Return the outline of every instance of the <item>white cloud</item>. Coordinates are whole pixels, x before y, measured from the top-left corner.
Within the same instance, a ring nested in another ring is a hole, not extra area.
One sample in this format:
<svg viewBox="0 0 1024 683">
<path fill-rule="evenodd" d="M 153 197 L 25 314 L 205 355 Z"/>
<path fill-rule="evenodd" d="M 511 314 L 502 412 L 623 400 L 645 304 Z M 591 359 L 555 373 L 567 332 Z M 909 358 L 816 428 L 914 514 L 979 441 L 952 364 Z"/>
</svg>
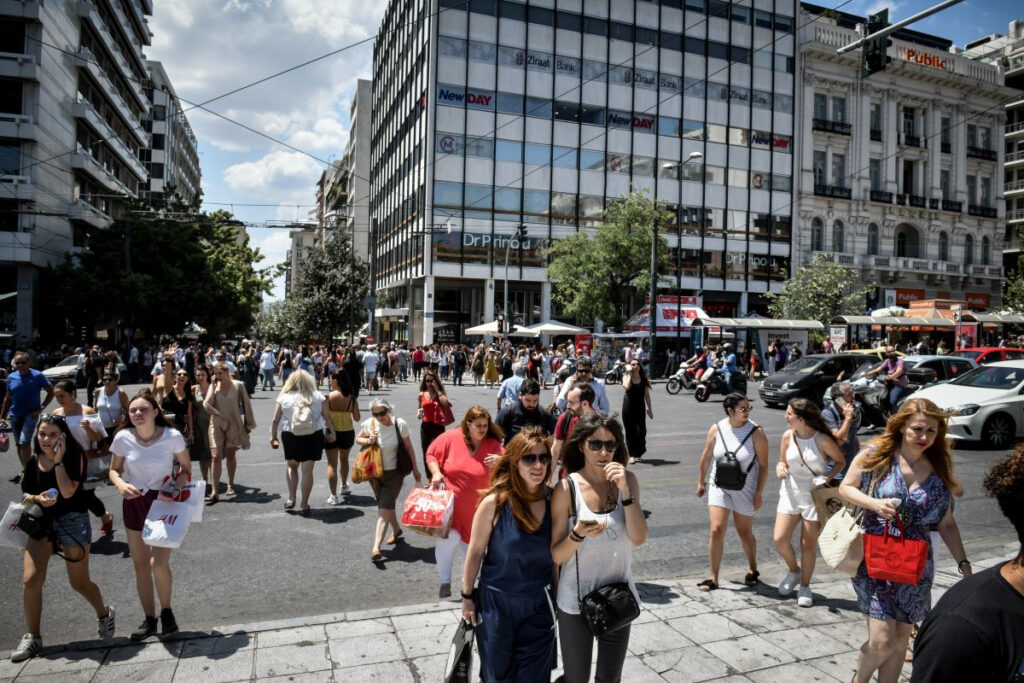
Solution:
<svg viewBox="0 0 1024 683">
<path fill-rule="evenodd" d="M 311 130 L 301 130 L 289 136 L 288 143 L 298 148 L 308 150 L 343 150 L 348 140 L 348 131 L 337 118 L 321 118 L 315 122 Z"/>
<path fill-rule="evenodd" d="M 235 191 L 252 196 L 268 191 L 282 192 L 302 188 L 307 189 L 311 195 L 315 190 L 314 186 L 321 173 L 321 167 L 317 162 L 302 154 L 296 152 L 276 151 L 267 154 L 260 159 L 235 164 L 224 170 L 224 180 Z"/>
</svg>

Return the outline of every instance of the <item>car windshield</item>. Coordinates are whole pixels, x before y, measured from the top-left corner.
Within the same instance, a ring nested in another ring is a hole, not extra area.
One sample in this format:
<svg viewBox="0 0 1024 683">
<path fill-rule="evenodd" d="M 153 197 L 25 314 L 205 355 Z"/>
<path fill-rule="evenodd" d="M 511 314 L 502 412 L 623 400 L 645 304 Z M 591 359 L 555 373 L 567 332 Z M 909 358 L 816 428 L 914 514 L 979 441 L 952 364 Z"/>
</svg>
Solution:
<svg viewBox="0 0 1024 683">
<path fill-rule="evenodd" d="M 967 358 L 972 360 L 977 361 L 981 355 L 981 351 L 958 351 L 953 355 L 960 357 Z"/>
<path fill-rule="evenodd" d="M 785 365 L 781 372 L 800 374 L 811 374 L 822 362 L 820 358 L 802 358 Z"/>
<path fill-rule="evenodd" d="M 869 371 L 881 367 L 882 363 L 872 363 L 863 363 L 857 367 L 849 379 L 852 380 L 861 378 Z"/>
<path fill-rule="evenodd" d="M 978 367 L 956 379 L 951 383 L 961 386 L 999 390 L 1006 390 L 1013 389 L 1024 380 L 1024 368 L 1014 367 L 1003 367 L 983 366 Z"/>
<path fill-rule="evenodd" d="M 57 366 L 64 366 L 73 365 L 77 364 L 77 356 L 69 356 L 60 362 Z"/>
</svg>

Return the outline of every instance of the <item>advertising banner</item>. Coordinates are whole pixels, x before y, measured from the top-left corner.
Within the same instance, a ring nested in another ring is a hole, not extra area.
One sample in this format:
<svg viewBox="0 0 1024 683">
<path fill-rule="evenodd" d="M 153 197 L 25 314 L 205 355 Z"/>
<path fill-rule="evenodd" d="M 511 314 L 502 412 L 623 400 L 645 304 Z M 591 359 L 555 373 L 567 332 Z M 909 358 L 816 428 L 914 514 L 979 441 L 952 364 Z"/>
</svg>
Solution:
<svg viewBox="0 0 1024 683">
<path fill-rule="evenodd" d="M 829 339 L 834 349 L 838 350 L 846 344 L 847 340 L 847 326 L 829 326 Z"/>
</svg>

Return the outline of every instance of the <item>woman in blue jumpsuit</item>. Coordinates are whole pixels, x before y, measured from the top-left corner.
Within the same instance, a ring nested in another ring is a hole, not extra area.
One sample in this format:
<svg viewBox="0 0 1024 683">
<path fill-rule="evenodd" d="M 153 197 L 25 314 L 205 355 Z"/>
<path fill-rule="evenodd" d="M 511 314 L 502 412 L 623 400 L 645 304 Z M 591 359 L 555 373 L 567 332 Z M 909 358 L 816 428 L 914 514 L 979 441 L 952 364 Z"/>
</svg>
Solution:
<svg viewBox="0 0 1024 683">
<path fill-rule="evenodd" d="M 551 480 L 552 464 L 549 442 L 538 427 L 527 427 L 515 436 L 506 447 L 504 455 L 492 472 L 489 489 L 477 506 L 463 572 L 462 615 L 476 627 L 476 637 L 481 659 L 481 678 L 488 683 L 549 681 L 554 658 L 554 615 L 550 592 L 553 576 L 551 553 L 550 491 L 545 483 Z M 477 593 L 472 590 L 478 575 L 480 580 Z"/>
</svg>

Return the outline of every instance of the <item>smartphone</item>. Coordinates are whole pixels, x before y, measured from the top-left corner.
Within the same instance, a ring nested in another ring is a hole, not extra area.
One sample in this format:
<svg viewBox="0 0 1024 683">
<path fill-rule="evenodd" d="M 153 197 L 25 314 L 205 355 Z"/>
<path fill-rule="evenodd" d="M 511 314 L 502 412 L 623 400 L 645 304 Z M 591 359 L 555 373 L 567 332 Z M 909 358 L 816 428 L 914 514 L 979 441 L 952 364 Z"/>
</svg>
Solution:
<svg viewBox="0 0 1024 683">
<path fill-rule="evenodd" d="M 589 519 L 591 520 L 581 520 L 581 523 L 585 526 L 591 526 L 595 525 L 599 523 L 597 520 Z"/>
<path fill-rule="evenodd" d="M 839 407 L 838 408 L 841 410 L 845 408 L 847 404 L 846 400 L 841 396 L 839 396 L 834 399 L 835 404 Z"/>
</svg>

